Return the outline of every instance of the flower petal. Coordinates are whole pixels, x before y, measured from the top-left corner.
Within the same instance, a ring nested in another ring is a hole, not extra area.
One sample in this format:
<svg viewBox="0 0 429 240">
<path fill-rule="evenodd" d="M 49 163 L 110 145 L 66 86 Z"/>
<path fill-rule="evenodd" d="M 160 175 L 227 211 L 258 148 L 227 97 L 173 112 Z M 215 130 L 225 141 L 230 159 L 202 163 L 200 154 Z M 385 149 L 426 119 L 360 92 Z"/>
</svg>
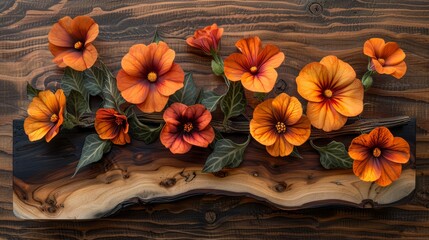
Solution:
<svg viewBox="0 0 429 240">
<path fill-rule="evenodd" d="M 279 67 L 283 62 L 285 58 L 284 52 L 280 52 L 280 49 L 276 46 L 269 44 L 267 44 L 258 56 L 258 60 L 257 61 L 260 69 L 261 68 L 270 67 L 275 68 Z"/>
<path fill-rule="evenodd" d="M 371 64 L 376 71 L 380 74 L 392 74 L 397 70 L 393 67 L 385 66 L 381 65 L 381 63 L 376 59 L 371 59 Z"/>
<path fill-rule="evenodd" d="M 117 78 L 117 85 L 118 89 L 121 93 L 122 97 L 128 102 L 134 104 L 139 104 L 145 101 L 148 95 L 150 88 L 150 83 L 146 80 L 144 80 L 139 77 L 132 76 L 127 74 L 122 68 L 118 73 Z"/>
<path fill-rule="evenodd" d="M 127 54 L 122 58 L 121 63 L 122 69 L 129 75 L 137 77 L 143 77 L 144 74 L 147 74 L 147 68 L 149 68 L 151 64 L 147 62 L 150 61 L 150 56 L 149 58 L 148 53 L 149 51 L 147 46 L 143 44 L 137 44 L 132 46 Z"/>
<path fill-rule="evenodd" d="M 320 63 L 326 67 L 328 75 L 327 78 L 330 82 L 328 89 L 334 90 L 343 88 L 351 84 L 356 78 L 356 74 L 353 68 L 349 64 L 344 62 L 335 56 L 331 55 L 323 58 Z"/>
<path fill-rule="evenodd" d="M 387 127 L 378 127 L 374 129 L 369 133 L 371 140 L 371 144 L 367 146 L 371 146 L 376 147 L 383 149 L 388 149 L 393 145 L 394 141 L 394 137 Z"/>
<path fill-rule="evenodd" d="M 399 178 L 402 171 L 402 167 L 401 164 L 388 161 L 384 159 L 380 159 L 379 161 L 381 169 L 381 173 L 380 178 L 375 182 L 380 186 L 384 187 L 391 184 L 391 183 Z"/>
<path fill-rule="evenodd" d="M 45 104 L 39 97 L 34 97 L 32 101 L 29 105 L 27 111 L 28 115 L 38 121 L 50 121 L 50 118 L 53 113 Z"/>
<path fill-rule="evenodd" d="M 164 111 L 163 118 L 166 123 L 174 125 L 178 125 L 180 124 L 180 120 L 184 114 L 185 110 L 189 107 L 184 104 L 176 102 L 174 103 Z"/>
<path fill-rule="evenodd" d="M 359 79 L 355 79 L 351 84 L 334 92 L 334 94 L 331 99 L 332 106 L 342 115 L 348 117 L 353 117 L 359 115 L 363 110 L 363 105 L 364 89 L 362 83 Z"/>
<path fill-rule="evenodd" d="M 382 57 L 385 61 L 385 65 L 389 66 L 396 65 L 404 61 L 404 60 L 406 56 L 402 49 L 399 48 L 399 45 L 395 42 L 389 42 L 385 44 L 381 58 Z"/>
<path fill-rule="evenodd" d="M 98 57 L 98 53 L 96 48 L 91 44 L 87 44 L 83 52 L 83 57 L 86 67 L 87 68 L 91 68 L 95 63 Z"/>
<path fill-rule="evenodd" d="M 175 63 L 174 62 L 168 72 L 165 72 L 165 74 L 159 77 L 155 83 L 158 91 L 163 95 L 165 96 L 169 96 L 173 94 L 184 86 L 184 72 L 181 67 L 177 64 Z"/>
<path fill-rule="evenodd" d="M 167 148 L 169 148 L 172 153 L 177 154 L 182 154 L 187 152 L 191 149 L 192 145 L 187 142 L 183 140 L 182 135 L 180 131 L 178 131 L 177 127 L 173 125 L 167 123 L 163 128 L 161 131 L 160 136 L 160 140 L 163 145 Z"/>
<path fill-rule="evenodd" d="M 371 136 L 368 134 L 363 134 L 353 139 L 349 147 L 348 152 L 349 156 L 355 161 L 363 161 L 372 157 L 371 151 L 372 143 Z"/>
<path fill-rule="evenodd" d="M 71 22 L 71 30 L 74 38 L 81 41 L 85 41 L 85 43 L 87 39 L 90 40 L 88 43 L 92 42 L 97 36 L 98 34 L 98 26 L 92 18 L 88 16 L 76 16 Z M 91 36 L 87 35 L 90 30 L 91 28 Z"/>
<path fill-rule="evenodd" d="M 49 111 L 51 115 L 55 113 L 56 114 L 58 114 L 60 107 L 56 97 L 53 92 L 52 92 L 49 90 L 45 90 L 40 92 L 39 91 L 38 97 L 44 104 L 49 110 Z"/>
<path fill-rule="evenodd" d="M 309 102 L 307 106 L 307 116 L 313 126 L 319 129 L 323 129 L 324 131 L 329 132 L 333 130 L 337 130 L 344 126 L 348 118 L 338 113 L 335 109 L 330 103 L 328 99 L 326 101 L 319 103 Z"/>
<path fill-rule="evenodd" d="M 383 39 L 379 38 L 371 38 L 364 43 L 364 49 L 363 51 L 366 56 L 373 58 L 379 58 L 382 54 L 384 48 L 385 42 Z"/>
<path fill-rule="evenodd" d="M 63 58 L 64 63 L 68 66 L 72 68 L 77 71 L 83 71 L 88 68 L 87 67 L 83 57 L 83 52 L 79 51 L 74 51 L 65 55 Z"/>
<path fill-rule="evenodd" d="M 59 23 L 55 23 L 52 28 L 48 34 L 48 40 L 50 43 L 59 47 L 73 47 L 74 45 L 74 41 L 75 41 L 68 31 Z M 71 17 L 66 16 L 59 21 L 63 21 L 64 22 L 71 21 Z"/>
<path fill-rule="evenodd" d="M 253 118 L 250 122 L 250 132 L 253 138 L 262 144 L 267 146 L 274 144 L 277 138 L 277 133 L 275 130 L 275 119 L 273 119 L 272 104 L 273 99 L 268 99 L 258 105 L 255 109 L 253 114 Z"/>
<path fill-rule="evenodd" d="M 198 131 L 193 131 L 189 134 L 185 133 L 184 135 L 183 133 L 183 139 L 190 144 L 197 146 L 206 148 L 214 139 L 215 135 L 214 130 L 211 126 L 207 126 L 205 129 Z"/>
<path fill-rule="evenodd" d="M 168 97 L 166 96 L 161 95 L 157 90 L 155 84 L 148 84 L 150 85 L 149 92 L 146 99 L 141 103 L 136 106 L 142 111 L 142 112 L 147 113 L 159 112 L 163 110 L 168 101 Z"/>
<path fill-rule="evenodd" d="M 301 118 L 303 111 L 302 106 L 298 99 L 294 97 L 289 97 L 286 93 L 282 93 L 276 97 L 272 102 L 273 113 L 277 121 L 285 123 L 287 125 L 292 125 L 296 123 Z"/>
<path fill-rule="evenodd" d="M 193 127 L 197 127 L 199 131 L 201 131 L 206 128 L 210 123 L 212 119 L 212 117 L 211 113 L 207 110 L 205 106 L 201 104 L 194 104 L 196 105 L 189 106 L 184 112 L 184 117 L 190 120 L 193 119 L 193 121 L 197 125 Z"/>
<path fill-rule="evenodd" d="M 397 65 L 393 66 L 390 67 L 392 67 L 396 70 L 394 71 L 396 72 L 392 73 L 392 76 L 396 78 L 397 79 L 398 79 L 402 78 L 405 74 L 407 70 L 407 66 L 405 62 L 402 62 Z"/>
<path fill-rule="evenodd" d="M 302 116 L 298 121 L 291 126 L 287 126 L 285 135 L 284 136 L 288 142 L 295 146 L 299 146 L 303 144 L 307 141 L 310 136 L 311 132 L 311 124 L 309 120 L 306 116 Z"/>
<path fill-rule="evenodd" d="M 262 48 L 262 44 L 260 38 L 256 36 L 239 40 L 235 45 L 243 55 L 247 58 L 247 62 L 251 64 L 252 66 L 256 66 L 258 62 L 257 62 L 260 49 Z"/>
<path fill-rule="evenodd" d="M 130 138 L 129 134 L 126 133 L 122 131 L 120 131 L 118 135 L 115 138 L 111 139 L 112 143 L 118 145 L 124 145 L 128 143 L 130 143 Z"/>
<path fill-rule="evenodd" d="M 24 128 L 25 132 L 28 136 L 30 141 L 35 141 L 39 140 L 45 136 L 54 125 L 54 124 L 48 121 L 39 121 L 39 119 L 36 119 L 30 116 L 25 119 L 24 124 Z"/>
<path fill-rule="evenodd" d="M 329 85 L 328 75 L 327 68 L 323 65 L 317 62 L 312 62 L 314 63 L 307 64 L 300 72 L 296 79 L 297 89 L 298 93 L 305 99 L 312 102 L 322 102 L 324 99 L 322 92 L 325 86 Z"/>
<path fill-rule="evenodd" d="M 72 49 L 74 48 L 63 47 L 59 47 L 49 43 L 49 49 L 52 54 L 54 57 L 53 62 L 57 64 L 60 67 L 64 67 L 68 66 L 63 62 L 63 57 L 68 54 L 76 50 Z"/>
<path fill-rule="evenodd" d="M 408 162 L 410 158 L 410 147 L 408 143 L 402 138 L 398 137 L 394 137 L 393 143 L 389 148 L 385 149 L 382 150 L 382 156 L 389 161 L 397 163 L 404 164 Z"/>
<path fill-rule="evenodd" d="M 243 74 L 250 70 L 250 68 L 249 64 L 246 59 L 246 57 L 242 54 L 237 53 L 233 53 L 225 59 L 224 64 L 224 72 L 227 78 L 232 81 L 238 81 L 242 79 Z"/>
<path fill-rule="evenodd" d="M 97 37 L 99 33 L 99 25 L 97 23 L 93 23 L 88 30 L 87 35 L 86 33 L 86 38 L 85 45 L 86 45 L 93 42 Z"/>
<path fill-rule="evenodd" d="M 59 121 L 46 133 L 45 138 L 46 142 L 50 142 L 59 132 L 60 128 L 60 125 L 63 123 Z"/>
<path fill-rule="evenodd" d="M 160 76 L 164 74 L 169 71 L 172 66 L 175 56 L 175 51 L 169 48 L 167 44 L 164 42 L 160 41 L 157 45 L 155 52 L 153 54 L 152 63 L 153 61 L 153 66 L 157 68 L 157 74 Z M 153 43 L 151 44 L 155 44 L 157 43 Z"/>
<path fill-rule="evenodd" d="M 273 145 L 267 146 L 266 147 L 267 152 L 272 156 L 276 157 L 280 156 L 282 157 L 290 155 L 292 153 L 294 146 L 287 141 L 284 136 L 280 135 L 276 140 Z"/>
<path fill-rule="evenodd" d="M 354 174 L 364 181 L 369 181 L 369 182 L 378 180 L 380 178 L 382 170 L 378 160 L 372 157 L 364 161 L 354 161 L 353 164 L 353 170 Z"/>
<path fill-rule="evenodd" d="M 242 75 L 241 80 L 243 87 L 251 91 L 256 92 L 262 92 L 266 93 L 271 91 L 273 89 L 276 82 L 278 76 L 277 72 L 274 68 L 270 67 L 266 67 L 259 70 L 257 75 L 254 75 L 249 72 L 246 72 Z"/>
</svg>

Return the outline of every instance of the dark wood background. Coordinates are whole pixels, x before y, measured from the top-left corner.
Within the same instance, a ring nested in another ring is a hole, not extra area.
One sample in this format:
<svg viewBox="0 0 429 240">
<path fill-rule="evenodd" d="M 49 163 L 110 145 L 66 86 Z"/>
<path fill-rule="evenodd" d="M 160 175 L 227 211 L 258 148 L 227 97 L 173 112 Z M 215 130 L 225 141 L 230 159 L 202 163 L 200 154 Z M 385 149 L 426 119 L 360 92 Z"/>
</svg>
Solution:
<svg viewBox="0 0 429 240">
<path fill-rule="evenodd" d="M 84 0 L 80 1 L 54 0 L 35 1 L 17 0 L 2 0 L 0 6 L 0 238 L 9 239 L 95 239 L 100 238 L 123 239 L 159 238 L 190 239 L 223 238 L 276 239 L 357 239 L 362 238 L 381 239 L 388 238 L 429 239 L 429 79 L 429 2 L 425 0 L 414 1 L 392 0 L 353 0 L 235 1 L 106 1 Z M 377 77 L 373 89 L 364 99 L 368 104 L 364 113 L 364 117 L 408 115 L 417 117 L 417 185 L 416 194 L 409 204 L 383 209 L 357 209 L 349 207 L 330 207 L 293 211 L 284 211 L 253 199 L 241 197 L 199 196 L 172 203 L 137 205 L 129 207 L 110 217 L 94 221 L 23 221 L 14 217 L 12 210 L 12 120 L 25 118 L 27 104 L 25 86 L 27 81 L 40 88 L 58 81 L 62 72 L 51 61 L 52 57 L 47 48 L 47 35 L 53 23 L 65 15 L 75 16 L 84 14 L 92 16 L 100 25 L 100 34 L 95 44 L 103 61 L 116 72 L 120 67 L 120 60 L 131 45 L 142 42 L 148 44 L 156 29 L 176 52 L 177 60 L 185 70 L 192 70 L 197 84 L 201 85 L 207 81 L 213 82 L 213 88 L 221 81 L 210 74 L 209 59 L 196 50 L 186 46 L 184 39 L 197 28 L 216 23 L 225 28 L 222 51 L 224 57 L 235 50 L 234 43 L 241 37 L 259 35 L 263 41 L 277 44 L 286 55 L 286 61 L 279 69 L 279 78 L 284 81 L 284 90 L 290 94 L 296 94 L 295 78 L 301 68 L 309 62 L 318 61 L 325 55 L 334 54 L 350 63 L 360 76 L 364 73 L 367 59 L 362 53 L 363 42 L 370 37 L 379 37 L 398 42 L 407 54 L 408 73 L 400 81 L 386 76 Z"/>
</svg>

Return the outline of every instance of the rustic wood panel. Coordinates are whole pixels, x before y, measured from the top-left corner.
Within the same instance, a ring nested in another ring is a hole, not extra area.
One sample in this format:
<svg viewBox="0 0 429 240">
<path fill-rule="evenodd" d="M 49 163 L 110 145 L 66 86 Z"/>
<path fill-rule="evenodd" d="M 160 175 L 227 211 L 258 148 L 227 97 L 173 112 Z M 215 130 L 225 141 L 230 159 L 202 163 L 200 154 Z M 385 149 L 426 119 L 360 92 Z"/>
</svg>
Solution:
<svg viewBox="0 0 429 240">
<path fill-rule="evenodd" d="M 0 238 L 11 239 L 78 239 L 115 238 L 130 239 L 143 237 L 184 239 L 195 238 L 216 238 L 291 239 L 367 238 L 376 239 L 392 238 L 417 239 L 427 239 L 429 235 L 429 146 L 429 115 L 427 95 L 429 91 L 429 18 L 428 14 L 429 6 L 425 0 L 382 0 L 308 1 L 304 0 L 288 1 L 128 1 L 107 1 L 101 4 L 97 1 L 15 1 L 0 1 L 0 212 Z M 363 74 L 366 58 L 361 53 L 361 45 L 367 38 L 377 36 L 399 42 L 407 54 L 408 74 L 400 81 L 378 76 L 374 88 L 366 98 L 369 105 L 364 113 L 365 117 L 405 115 L 416 116 L 418 129 L 417 141 L 417 192 L 409 205 L 378 210 L 361 210 L 347 207 L 323 208 L 295 211 L 285 211 L 248 198 L 214 197 L 196 197 L 169 204 L 143 204 L 118 213 L 113 217 L 97 221 L 66 221 L 62 222 L 30 221 L 20 221 L 12 215 L 12 119 L 24 118 L 27 102 L 25 95 L 26 80 L 39 87 L 57 81 L 61 73 L 50 61 L 51 56 L 47 49 L 47 34 L 52 24 L 65 15 L 75 16 L 81 14 L 92 15 L 100 25 L 101 33 L 96 43 L 102 57 L 112 69 L 118 70 L 121 57 L 134 42 L 148 42 L 156 28 L 160 29 L 162 35 L 177 52 L 178 60 L 185 70 L 193 69 L 198 85 L 206 80 L 217 81 L 210 73 L 209 60 L 197 51 L 184 45 L 184 39 L 196 28 L 216 22 L 224 27 L 226 32 L 222 51 L 225 55 L 235 50 L 233 44 L 239 37 L 259 34 L 264 41 L 278 44 L 286 55 L 286 62 L 279 70 L 279 77 L 285 81 L 285 90 L 291 94 L 297 93 L 293 79 L 307 62 L 317 61 L 326 54 L 335 54 L 351 63 L 359 74 Z M 320 2 L 320 6 L 310 6 L 314 2 Z"/>
</svg>

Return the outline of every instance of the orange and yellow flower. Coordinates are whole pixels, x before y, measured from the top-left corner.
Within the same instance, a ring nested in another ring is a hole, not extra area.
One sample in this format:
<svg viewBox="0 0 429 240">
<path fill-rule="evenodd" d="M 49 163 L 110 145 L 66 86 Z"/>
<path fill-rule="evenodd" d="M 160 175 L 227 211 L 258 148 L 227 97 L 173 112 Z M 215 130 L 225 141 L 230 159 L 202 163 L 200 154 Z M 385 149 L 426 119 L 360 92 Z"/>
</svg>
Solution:
<svg viewBox="0 0 429 240">
<path fill-rule="evenodd" d="M 376 71 L 380 74 L 388 74 L 398 79 L 402 78 L 405 74 L 407 69 L 407 65 L 404 61 L 406 55 L 396 42 L 389 42 L 385 43 L 384 39 L 378 38 L 371 38 L 364 43 L 363 53 L 370 58 L 370 68 Z"/>
<path fill-rule="evenodd" d="M 239 40 L 236 44 L 241 53 L 234 53 L 225 59 L 224 64 L 224 72 L 227 78 L 232 81 L 241 81 L 242 85 L 247 89 L 254 92 L 268 92 L 272 90 L 277 79 L 278 74 L 275 68 L 279 67 L 285 59 L 285 55 L 274 45 L 268 44 L 263 48 L 259 37 L 253 37 Z"/>
<path fill-rule="evenodd" d="M 314 62 L 307 65 L 300 71 L 299 75 L 296 79 L 298 93 L 305 99 L 308 100 L 307 110 L 306 113 L 313 126 L 319 129 L 322 129 L 327 132 L 339 129 L 346 124 L 347 118 L 359 115 L 363 110 L 363 105 L 364 89 L 360 80 L 356 78 L 356 74 L 353 68 L 348 64 L 333 56 L 328 56 L 323 58 L 320 62 Z"/>
<path fill-rule="evenodd" d="M 57 135 L 64 120 L 64 113 L 66 105 L 66 98 L 64 94 L 63 90 L 59 89 L 54 93 L 49 90 L 39 92 L 38 96 L 35 96 L 29 106 L 27 112 L 29 116 L 25 119 L 24 124 L 24 128 L 25 132 L 28 136 L 30 141 L 35 141 L 45 137 L 46 142 L 49 142 Z"/>
<path fill-rule="evenodd" d="M 68 16 L 60 18 L 59 22 L 54 24 L 48 35 L 49 45 L 49 49 L 54 56 L 53 62 L 54 62 L 60 67 L 64 67 L 68 66 L 78 71 L 83 71 L 93 66 L 98 57 L 98 53 L 92 42 L 95 40 L 99 33 L 99 26 L 91 17 L 85 16 L 79 16 L 72 19 Z"/>
<path fill-rule="evenodd" d="M 182 154 L 187 152 L 191 149 L 192 145 L 202 147 L 207 147 L 214 139 L 215 135 L 214 130 L 210 124 L 212 117 L 211 113 L 206 109 L 204 105 L 198 104 L 190 106 L 187 106 L 181 103 L 176 102 L 166 109 L 163 116 L 164 120 L 166 123 L 161 131 L 160 136 L 161 143 L 173 153 L 176 154 Z"/>
<path fill-rule="evenodd" d="M 158 43 L 152 43 L 147 46 L 143 44 L 137 44 L 131 47 L 129 51 L 123 58 L 121 63 L 122 67 L 117 76 L 117 86 L 123 98 L 129 103 L 136 104 L 139 109 L 146 113 L 161 112 L 167 103 L 169 96 L 173 94 L 178 90 L 184 86 L 184 73 L 182 69 L 178 64 L 174 63 L 175 54 L 174 50 L 170 49 L 167 44 L 162 41 Z"/>
<path fill-rule="evenodd" d="M 118 113 L 115 109 L 105 108 L 101 108 L 96 112 L 95 125 L 94 123 L 95 129 L 101 139 L 107 140 L 111 140 L 113 144 L 119 145 L 123 145 L 130 142 L 130 136 L 128 135 L 129 125 L 126 116 Z"/>
<path fill-rule="evenodd" d="M 220 40 L 222 36 L 224 29 L 222 28 L 218 28 L 217 24 L 213 24 L 210 26 L 208 26 L 202 29 L 199 29 L 195 31 L 194 35 L 186 39 L 186 41 L 189 46 L 197 48 L 203 51 L 205 54 L 210 55 L 215 54 L 218 52 L 220 44 Z"/>
<path fill-rule="evenodd" d="M 282 93 L 273 99 L 269 99 L 263 102 L 256 107 L 253 114 L 253 118 L 250 122 L 250 132 L 253 138 L 265 146 L 268 153 L 273 156 L 286 156 L 292 153 L 294 146 L 299 146 L 306 142 L 310 135 L 311 131 L 311 124 L 307 117 L 303 114 L 303 110 L 301 104 L 297 98 L 291 97 L 284 93 Z"/>
<path fill-rule="evenodd" d="M 382 127 L 377 127 L 368 134 L 364 134 L 357 137 L 353 140 L 349 148 L 349 155 L 354 160 L 353 165 L 353 170 L 354 174 L 364 181 L 375 182 L 381 186 L 387 186 L 399 178 L 402 171 L 402 164 L 408 163 L 410 156 L 410 145 L 402 138 L 393 136 L 389 129 Z"/>
</svg>

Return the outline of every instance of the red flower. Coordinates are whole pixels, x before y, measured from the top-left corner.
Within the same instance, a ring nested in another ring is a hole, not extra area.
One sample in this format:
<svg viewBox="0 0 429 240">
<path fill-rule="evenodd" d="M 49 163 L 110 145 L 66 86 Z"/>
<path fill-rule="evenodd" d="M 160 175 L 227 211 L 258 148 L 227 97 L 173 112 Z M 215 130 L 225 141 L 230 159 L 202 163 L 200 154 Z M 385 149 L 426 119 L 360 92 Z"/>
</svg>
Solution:
<svg viewBox="0 0 429 240">
<path fill-rule="evenodd" d="M 161 143 L 173 153 L 176 154 L 182 154 L 188 152 L 193 145 L 201 147 L 206 147 L 213 141 L 215 136 L 214 129 L 209 125 L 212 118 L 211 113 L 206 109 L 204 105 L 198 104 L 190 106 L 189 107 L 181 103 L 173 103 L 170 107 L 165 110 L 163 117 L 166 123 L 161 132 L 160 137 Z"/>
<path fill-rule="evenodd" d="M 98 134 L 101 139 L 110 140 L 115 144 L 119 145 L 123 145 L 130 142 L 130 138 L 128 134 L 129 126 L 127 121 L 127 117 L 123 115 L 118 113 L 115 109 L 100 108 L 96 113 L 95 128 Z"/>
<path fill-rule="evenodd" d="M 201 49 L 205 54 L 210 55 L 214 53 L 217 53 L 219 49 L 219 43 L 223 33 L 224 29 L 222 28 L 218 28 L 216 24 L 213 24 L 213 25 L 205 27 L 206 28 L 196 30 L 193 36 L 190 37 L 186 39 L 186 41 L 189 46 Z"/>
</svg>

